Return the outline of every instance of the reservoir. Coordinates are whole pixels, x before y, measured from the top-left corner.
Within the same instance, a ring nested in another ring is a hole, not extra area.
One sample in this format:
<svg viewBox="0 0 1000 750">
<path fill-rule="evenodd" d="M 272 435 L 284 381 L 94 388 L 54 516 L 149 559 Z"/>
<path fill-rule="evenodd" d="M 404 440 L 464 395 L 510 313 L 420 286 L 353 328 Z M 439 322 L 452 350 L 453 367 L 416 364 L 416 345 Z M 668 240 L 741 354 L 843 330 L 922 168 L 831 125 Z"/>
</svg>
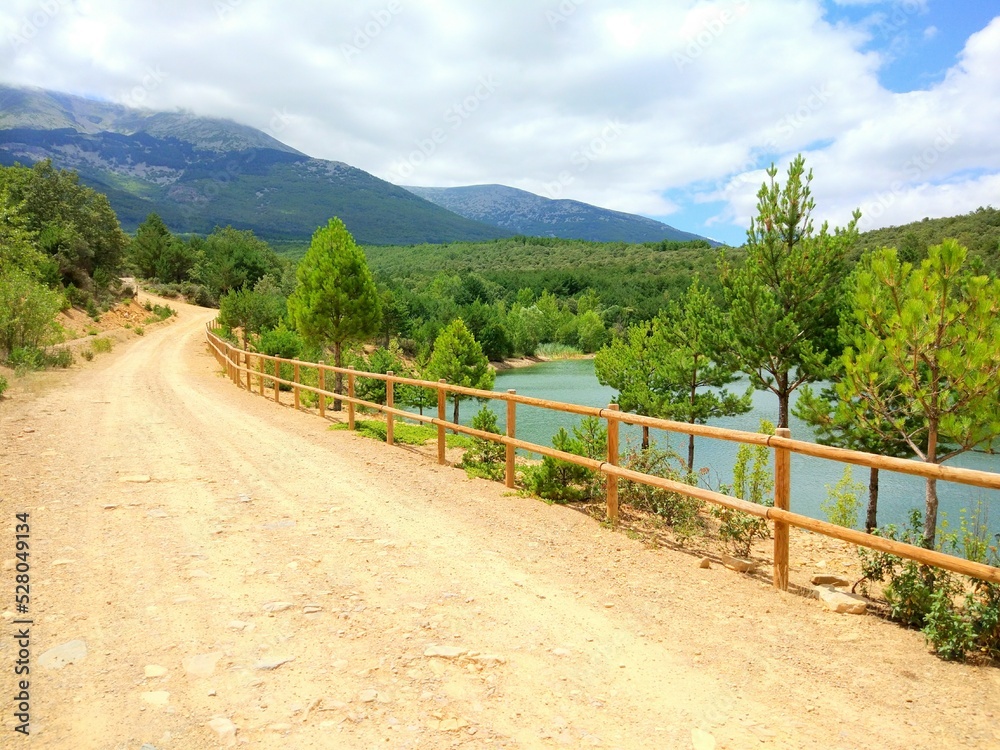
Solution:
<svg viewBox="0 0 1000 750">
<path fill-rule="evenodd" d="M 606 407 L 616 395 L 616 390 L 601 385 L 596 378 L 592 358 L 554 361 L 498 372 L 495 385 L 497 391 L 515 390 L 518 394 L 587 406 Z M 827 496 L 827 487 L 833 487 L 843 475 L 844 464 L 792 454 L 791 510 L 817 518 L 825 518 L 820 506 Z M 880 475 L 879 526 L 892 523 L 902 526 L 911 508 L 923 509 L 925 484 L 922 478 L 881 471 Z M 1000 492 L 991 490 L 939 481 L 939 522 L 945 515 L 953 528 L 958 528 L 960 508 L 972 509 L 981 498 L 988 511 L 988 525 L 991 535 L 1000 532 Z M 570 431 L 580 422 L 581 417 L 536 407 L 517 405 L 517 438 L 548 446 L 560 426 Z M 731 481 L 738 443 L 696 437 L 695 468 L 707 468 L 701 483 L 714 489 Z M 710 425 L 748 431 L 758 431 L 761 418 L 777 422 L 777 397 L 767 391 L 754 391 L 752 412 L 735 417 L 712 420 Z M 951 460 L 946 465 L 1000 472 L 1000 456 L 968 452 Z M 687 459 L 687 436 L 651 430 L 651 438 L 660 448 L 668 445 Z M 641 429 L 623 424 L 620 439 L 622 452 L 640 445 Z M 869 473 L 866 467 L 852 467 L 853 480 L 863 486 L 859 525 L 863 523 Z M 815 436 L 809 426 L 792 416 L 789 421 L 792 438 L 815 442 Z M 461 408 L 462 423 L 468 424 L 479 407 L 475 402 L 465 402 Z M 497 413 L 501 430 L 505 429 L 505 403 L 493 402 L 490 407 Z M 735 383 L 729 390 L 742 393 L 749 384 L 745 379 Z"/>
</svg>

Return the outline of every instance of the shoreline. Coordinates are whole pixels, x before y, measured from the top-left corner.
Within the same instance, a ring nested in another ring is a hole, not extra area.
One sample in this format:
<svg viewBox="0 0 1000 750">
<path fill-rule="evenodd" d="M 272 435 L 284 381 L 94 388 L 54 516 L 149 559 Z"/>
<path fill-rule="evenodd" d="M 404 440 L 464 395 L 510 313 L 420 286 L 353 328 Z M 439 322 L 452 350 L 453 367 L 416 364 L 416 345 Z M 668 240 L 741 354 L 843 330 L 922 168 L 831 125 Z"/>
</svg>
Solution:
<svg viewBox="0 0 1000 750">
<path fill-rule="evenodd" d="M 572 354 L 552 356 L 538 356 L 510 358 L 499 361 L 491 361 L 490 364 L 496 371 L 503 371 L 528 367 L 546 362 L 566 360 L 573 360 L 594 359 L 594 353 L 587 354 Z"/>
</svg>

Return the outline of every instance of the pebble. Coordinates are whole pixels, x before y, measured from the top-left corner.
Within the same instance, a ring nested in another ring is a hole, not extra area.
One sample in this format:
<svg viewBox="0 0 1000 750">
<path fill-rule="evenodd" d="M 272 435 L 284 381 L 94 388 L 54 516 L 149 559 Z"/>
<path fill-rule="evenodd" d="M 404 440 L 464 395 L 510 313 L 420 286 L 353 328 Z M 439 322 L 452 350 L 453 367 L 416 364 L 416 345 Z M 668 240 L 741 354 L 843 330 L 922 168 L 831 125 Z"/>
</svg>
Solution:
<svg viewBox="0 0 1000 750">
<path fill-rule="evenodd" d="M 313 604 L 304 605 L 303 614 L 313 614 L 318 613 L 322 611 L 322 606 Z"/>
<path fill-rule="evenodd" d="M 86 643 L 82 640 L 72 640 L 47 650 L 38 657 L 38 663 L 41 668 L 59 670 L 69 664 L 76 663 L 87 657 Z"/>
<path fill-rule="evenodd" d="M 127 475 L 119 477 L 119 482 L 128 483 L 148 483 L 151 481 L 151 477 L 148 475 Z"/>
<path fill-rule="evenodd" d="M 154 678 L 161 677 L 167 674 L 168 670 L 167 668 L 159 665 L 148 665 L 144 667 L 144 676 L 147 678 Z"/>
<path fill-rule="evenodd" d="M 840 576 L 829 574 L 817 574 L 812 576 L 811 581 L 812 585 L 831 585 L 837 587 L 849 586 L 851 582 Z"/>
<path fill-rule="evenodd" d="M 22 430 L 23 433 L 28 433 L 26 434 L 34 433 L 35 429 L 31 427 L 24 427 Z"/>
<path fill-rule="evenodd" d="M 275 732 L 287 732 L 292 730 L 293 725 L 289 723 L 278 723 L 269 725 L 268 730 Z"/>
<path fill-rule="evenodd" d="M 227 718 L 221 717 L 215 717 L 208 722 L 207 726 L 217 734 L 219 739 L 226 747 L 230 747 L 236 744 L 236 740 L 237 728 L 233 722 Z"/>
<path fill-rule="evenodd" d="M 757 562 L 724 554 L 722 554 L 722 561 L 724 566 L 738 572 L 747 573 L 753 572 L 757 567 Z"/>
<path fill-rule="evenodd" d="M 286 663 L 293 661 L 295 657 L 287 657 L 281 658 L 262 659 L 255 663 L 254 669 L 268 671 L 274 670 Z"/>
<path fill-rule="evenodd" d="M 190 676 L 204 678 L 210 677 L 214 674 L 218 660 L 223 656 L 223 652 L 213 652 L 183 658 L 182 665 L 186 673 Z"/>
<path fill-rule="evenodd" d="M 557 656 L 569 656 L 571 652 L 567 649 L 563 648 L 554 648 L 551 652 Z"/>
<path fill-rule="evenodd" d="M 248 623 L 238 620 L 233 620 L 228 623 L 228 628 L 236 630 L 242 630 L 247 629 Z"/>
<path fill-rule="evenodd" d="M 465 654 L 468 650 L 463 648 L 454 646 L 439 646 L 435 645 L 427 648 L 424 653 L 425 657 L 457 658 Z"/>
<path fill-rule="evenodd" d="M 362 691 L 359 695 L 359 700 L 366 703 L 375 702 L 379 696 L 377 691 L 373 689 Z"/>
<path fill-rule="evenodd" d="M 699 568 L 704 569 L 711 569 L 711 560 L 706 557 L 702 557 L 699 562 Z"/>
<path fill-rule="evenodd" d="M 168 691 L 153 691 L 151 692 L 143 692 L 140 697 L 145 702 L 151 705 L 158 706 L 168 706 L 170 694 Z"/>
<path fill-rule="evenodd" d="M 717 746 L 717 742 L 713 735 L 700 729 L 696 728 L 691 731 L 693 750 L 715 750 Z"/>
<path fill-rule="evenodd" d="M 291 602 L 282 602 L 272 602 L 264 605 L 262 609 L 266 612 L 278 612 L 288 610 L 295 605 Z"/>
</svg>

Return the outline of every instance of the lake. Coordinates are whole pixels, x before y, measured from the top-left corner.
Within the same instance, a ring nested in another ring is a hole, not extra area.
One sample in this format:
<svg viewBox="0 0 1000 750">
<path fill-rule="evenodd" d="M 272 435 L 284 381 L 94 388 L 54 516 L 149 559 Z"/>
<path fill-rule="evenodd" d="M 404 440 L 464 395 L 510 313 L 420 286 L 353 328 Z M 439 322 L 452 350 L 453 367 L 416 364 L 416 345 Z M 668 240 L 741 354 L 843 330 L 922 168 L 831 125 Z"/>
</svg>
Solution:
<svg viewBox="0 0 1000 750">
<path fill-rule="evenodd" d="M 603 408 L 611 403 L 617 391 L 599 384 L 592 359 L 554 361 L 498 372 L 495 385 L 497 392 L 512 389 L 523 395 Z M 843 476 L 844 464 L 792 454 L 791 510 L 818 518 L 824 518 L 820 505 L 826 497 L 827 486 L 831 487 Z M 920 478 L 882 471 L 880 477 L 879 524 L 902 523 L 911 508 L 924 508 L 924 481 Z M 972 508 L 978 499 L 983 499 L 991 511 L 989 522 L 991 534 L 1000 531 L 1000 492 L 943 482 L 939 483 L 940 513 L 945 513 L 953 527 L 957 527 L 961 507 Z M 580 422 L 580 417 L 535 407 L 517 405 L 517 438 L 550 446 L 552 437 L 561 426 L 569 430 Z M 705 480 L 713 488 L 730 481 L 738 444 L 709 438 L 696 438 L 695 466 L 709 468 Z M 762 418 L 775 422 L 777 418 L 777 398 L 769 392 L 754 391 L 752 411 L 744 415 L 710 421 L 711 425 L 755 432 Z M 949 461 L 948 465 L 1000 472 L 1000 455 L 964 454 Z M 687 456 L 687 436 L 651 430 L 651 438 L 661 445 L 669 444 L 682 456 Z M 793 438 L 811 441 L 815 439 L 812 429 L 792 416 L 790 427 Z M 639 428 L 623 425 L 621 437 L 623 451 L 628 443 L 638 446 L 642 434 Z M 865 486 L 861 504 L 867 505 L 868 469 L 852 466 L 853 480 Z M 479 407 L 475 402 L 465 402 L 461 409 L 462 422 L 468 424 Z M 505 404 L 494 401 L 491 406 L 497 413 L 501 430 L 505 429 Z M 731 389 L 742 392 L 748 384 L 744 379 Z M 858 522 L 863 522 L 863 507 Z"/>
</svg>

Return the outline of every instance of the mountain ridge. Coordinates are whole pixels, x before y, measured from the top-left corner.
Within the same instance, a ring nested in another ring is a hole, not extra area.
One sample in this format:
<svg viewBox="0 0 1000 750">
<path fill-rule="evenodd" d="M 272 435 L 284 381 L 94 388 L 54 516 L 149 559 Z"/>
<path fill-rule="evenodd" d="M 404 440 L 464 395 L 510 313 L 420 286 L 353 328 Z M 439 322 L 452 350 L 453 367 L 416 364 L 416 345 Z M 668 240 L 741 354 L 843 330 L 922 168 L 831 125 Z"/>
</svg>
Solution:
<svg viewBox="0 0 1000 750">
<path fill-rule="evenodd" d="M 550 199 L 527 191 L 498 184 L 483 184 L 448 188 L 413 186 L 404 186 L 407 190 L 466 218 L 494 225 L 526 236 L 555 237 L 593 241 L 655 242 L 666 240 L 675 241 L 704 240 L 715 246 L 719 243 L 705 237 L 681 230 L 650 218 L 604 208 L 570 199 Z"/>
</svg>

